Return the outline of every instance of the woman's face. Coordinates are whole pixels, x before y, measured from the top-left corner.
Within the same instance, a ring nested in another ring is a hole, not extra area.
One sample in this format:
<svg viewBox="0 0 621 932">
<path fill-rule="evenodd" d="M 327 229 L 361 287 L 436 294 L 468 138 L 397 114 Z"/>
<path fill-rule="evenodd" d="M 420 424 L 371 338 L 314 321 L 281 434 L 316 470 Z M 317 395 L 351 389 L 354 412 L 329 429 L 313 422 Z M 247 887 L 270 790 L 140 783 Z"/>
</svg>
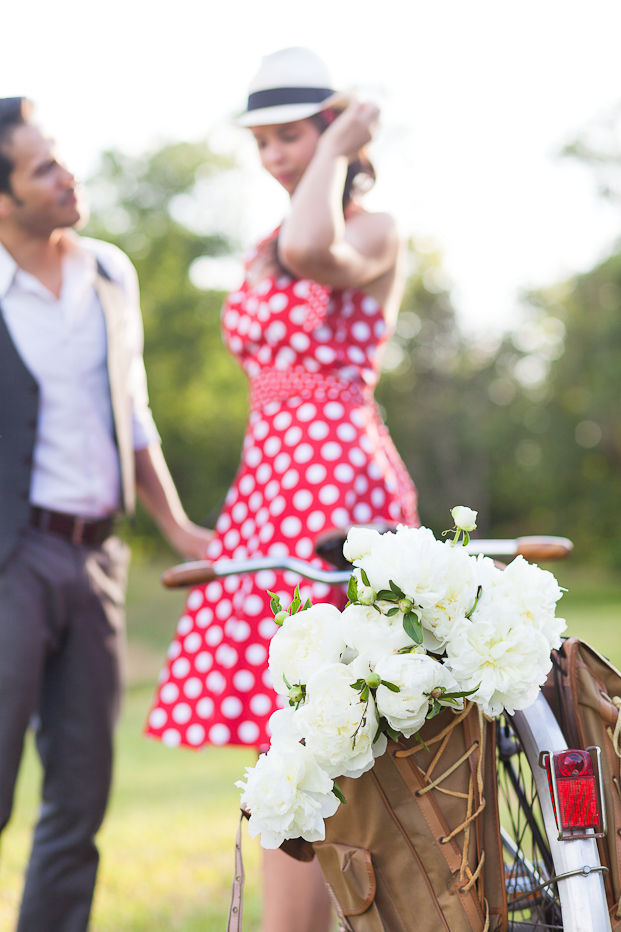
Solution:
<svg viewBox="0 0 621 932">
<path fill-rule="evenodd" d="M 320 134 L 319 129 L 311 119 L 304 119 L 292 123 L 253 127 L 251 128 L 257 143 L 263 167 L 292 195 L 314 154 Z"/>
</svg>

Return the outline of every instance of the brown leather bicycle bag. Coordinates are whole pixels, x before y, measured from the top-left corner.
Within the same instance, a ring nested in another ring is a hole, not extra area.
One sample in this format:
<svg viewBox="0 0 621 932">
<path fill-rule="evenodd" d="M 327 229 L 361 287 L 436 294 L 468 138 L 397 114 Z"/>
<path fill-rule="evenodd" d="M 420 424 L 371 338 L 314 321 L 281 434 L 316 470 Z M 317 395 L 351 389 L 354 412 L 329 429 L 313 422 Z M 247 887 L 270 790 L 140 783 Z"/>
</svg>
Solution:
<svg viewBox="0 0 621 932">
<path fill-rule="evenodd" d="M 585 749 L 591 745 L 601 748 L 604 792 L 608 823 L 607 836 L 598 840 L 601 863 L 610 869 L 605 881 L 612 928 L 621 932 L 621 790 L 620 784 L 621 742 L 621 673 L 604 657 L 577 637 L 565 641 L 559 651 L 552 652 L 554 667 L 545 690 L 546 697 L 553 709 L 570 747 Z"/>
<path fill-rule="evenodd" d="M 326 823 L 326 841 L 313 844 L 339 917 L 341 930 L 362 932 L 499 932 L 506 929 L 507 917 L 497 801 L 495 725 L 484 718 L 473 703 L 468 703 L 464 712 L 457 715 L 448 709 L 426 723 L 421 732 L 427 751 L 414 738 L 396 743 L 389 740 L 387 752 L 377 760 L 373 769 L 358 779 L 338 779 L 347 801 Z"/>
</svg>

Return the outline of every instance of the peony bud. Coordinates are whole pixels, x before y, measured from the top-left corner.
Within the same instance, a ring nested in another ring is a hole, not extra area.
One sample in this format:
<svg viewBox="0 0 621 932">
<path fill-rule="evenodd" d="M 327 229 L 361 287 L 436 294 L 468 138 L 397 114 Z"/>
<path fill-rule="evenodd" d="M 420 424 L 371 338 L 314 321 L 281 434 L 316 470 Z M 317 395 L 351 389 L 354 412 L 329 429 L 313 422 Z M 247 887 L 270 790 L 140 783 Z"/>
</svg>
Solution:
<svg viewBox="0 0 621 932">
<path fill-rule="evenodd" d="M 378 688 L 381 684 L 381 679 L 379 675 L 375 673 L 370 673 L 366 678 L 365 682 L 368 687 L 372 689 Z"/>
<path fill-rule="evenodd" d="M 441 698 L 443 694 L 442 690 L 439 688 L 434 688 L 431 692 L 431 697 L 436 700 Z"/>
<path fill-rule="evenodd" d="M 300 702 L 304 697 L 304 692 L 301 686 L 298 685 L 291 688 L 288 694 L 289 699 L 296 703 Z"/>
<path fill-rule="evenodd" d="M 410 612 L 413 606 L 413 602 L 408 598 L 404 598 L 398 601 L 398 606 L 400 611 L 404 614 L 406 614 Z"/>
<path fill-rule="evenodd" d="M 363 605 L 373 605 L 377 597 L 377 595 L 374 589 L 368 586 L 363 586 L 358 589 L 358 602 Z"/>
<path fill-rule="evenodd" d="M 280 610 L 274 617 L 274 621 L 278 626 L 282 626 L 285 620 L 290 617 L 288 612 L 284 610 Z"/>
<path fill-rule="evenodd" d="M 461 530 L 468 532 L 472 531 L 476 529 L 476 521 L 478 512 L 471 509 L 465 506 L 457 506 L 452 509 L 451 513 L 456 527 Z"/>
</svg>

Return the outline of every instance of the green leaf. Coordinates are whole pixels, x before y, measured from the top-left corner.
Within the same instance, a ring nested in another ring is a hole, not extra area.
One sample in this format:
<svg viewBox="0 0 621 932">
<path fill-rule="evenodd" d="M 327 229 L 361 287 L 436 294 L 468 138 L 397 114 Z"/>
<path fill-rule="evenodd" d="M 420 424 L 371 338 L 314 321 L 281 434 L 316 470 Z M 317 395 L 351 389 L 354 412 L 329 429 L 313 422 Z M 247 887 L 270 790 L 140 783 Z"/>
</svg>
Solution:
<svg viewBox="0 0 621 932">
<path fill-rule="evenodd" d="M 358 601 L 357 580 L 353 573 L 350 577 L 347 590 L 347 595 L 350 602 L 354 603 Z"/>
<path fill-rule="evenodd" d="M 392 617 L 398 613 L 399 612 L 399 608 L 400 607 L 396 606 L 390 609 L 385 613 L 386 617 Z"/>
<path fill-rule="evenodd" d="M 389 585 L 392 591 L 396 594 L 399 599 L 405 598 L 405 593 L 391 580 L 389 580 Z"/>
<path fill-rule="evenodd" d="M 383 680 L 381 680 L 381 684 L 393 692 L 400 692 L 400 687 L 390 682 Z"/>
<path fill-rule="evenodd" d="M 304 612 L 305 611 L 313 607 L 313 605 L 309 598 L 308 597 L 303 607 Z"/>
<path fill-rule="evenodd" d="M 365 684 L 365 682 L 364 678 L 359 678 L 354 684 L 350 684 L 351 688 L 355 689 L 356 690 L 361 690 Z"/>
<path fill-rule="evenodd" d="M 292 686 L 291 685 L 287 680 L 285 674 L 283 674 L 283 680 L 288 690 L 291 690 Z"/>
<path fill-rule="evenodd" d="M 362 689 L 361 693 L 360 698 L 362 702 L 366 702 L 368 700 L 369 694 L 369 688 L 367 684 L 365 683 Z"/>
<path fill-rule="evenodd" d="M 363 582 L 365 586 L 370 587 L 370 583 L 366 572 L 363 568 L 360 568 L 361 577 Z"/>
<path fill-rule="evenodd" d="M 282 608 L 279 596 L 277 594 L 267 590 L 268 595 L 271 596 L 270 607 L 274 615 L 278 614 L 278 612 L 282 611 Z"/>
<path fill-rule="evenodd" d="M 442 707 L 438 701 L 434 699 L 433 705 L 431 710 L 428 714 L 427 717 L 428 720 L 434 718 L 442 709 Z"/>
<path fill-rule="evenodd" d="M 296 585 L 294 592 L 294 596 L 292 601 L 289 607 L 289 613 L 292 615 L 296 613 L 300 607 L 301 601 L 299 590 L 299 585 Z"/>
<path fill-rule="evenodd" d="M 384 730 L 387 735 L 394 741 L 399 741 L 401 734 L 386 723 L 385 729 Z"/>
<path fill-rule="evenodd" d="M 467 546 L 467 545 L 470 541 L 470 536 L 468 532 L 464 530 L 463 533 L 464 534 L 463 541 L 463 546 Z"/>
<path fill-rule="evenodd" d="M 480 683 L 476 687 L 470 690 L 457 692 L 447 692 L 442 694 L 442 699 L 449 698 L 453 699 L 462 698 L 469 696 L 476 692 L 480 687 Z"/>
<path fill-rule="evenodd" d="M 415 612 L 410 612 L 403 616 L 403 626 L 406 633 L 416 644 L 420 645 L 423 641 L 423 628 Z"/>
<path fill-rule="evenodd" d="M 333 784 L 332 792 L 342 804 L 346 804 L 347 801 L 341 789 L 335 780 Z"/>
<path fill-rule="evenodd" d="M 394 601 L 398 601 L 398 598 L 392 590 L 384 590 L 386 589 L 377 591 L 377 598 L 383 600 Z"/>
</svg>

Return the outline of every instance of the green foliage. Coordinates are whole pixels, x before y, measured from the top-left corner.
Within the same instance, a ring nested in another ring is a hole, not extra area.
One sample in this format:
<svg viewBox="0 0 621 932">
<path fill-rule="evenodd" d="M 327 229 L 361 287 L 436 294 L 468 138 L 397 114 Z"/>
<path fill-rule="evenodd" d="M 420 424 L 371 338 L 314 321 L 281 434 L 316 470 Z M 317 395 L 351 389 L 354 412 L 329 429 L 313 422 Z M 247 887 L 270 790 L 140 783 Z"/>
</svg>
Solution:
<svg viewBox="0 0 621 932">
<path fill-rule="evenodd" d="M 90 184 L 95 210 L 85 233 L 115 243 L 131 257 L 139 275 L 145 332 L 145 360 L 149 381 L 151 404 L 162 439 L 164 453 L 188 513 L 195 521 L 204 522 L 210 510 L 219 507 L 237 468 L 246 414 L 246 379 L 223 347 L 220 334 L 219 312 L 224 294 L 211 291 L 199 291 L 187 276 L 192 262 L 199 257 L 229 253 L 232 244 L 223 234 L 199 235 L 173 220 L 174 208 L 179 198 L 192 198 L 198 180 L 221 175 L 232 167 L 229 162 L 213 154 L 206 143 L 168 145 L 144 158 L 129 157 L 117 152 L 104 153 L 100 171 Z M 136 535 L 153 535 L 152 524 L 144 514 L 138 515 Z"/>
</svg>

